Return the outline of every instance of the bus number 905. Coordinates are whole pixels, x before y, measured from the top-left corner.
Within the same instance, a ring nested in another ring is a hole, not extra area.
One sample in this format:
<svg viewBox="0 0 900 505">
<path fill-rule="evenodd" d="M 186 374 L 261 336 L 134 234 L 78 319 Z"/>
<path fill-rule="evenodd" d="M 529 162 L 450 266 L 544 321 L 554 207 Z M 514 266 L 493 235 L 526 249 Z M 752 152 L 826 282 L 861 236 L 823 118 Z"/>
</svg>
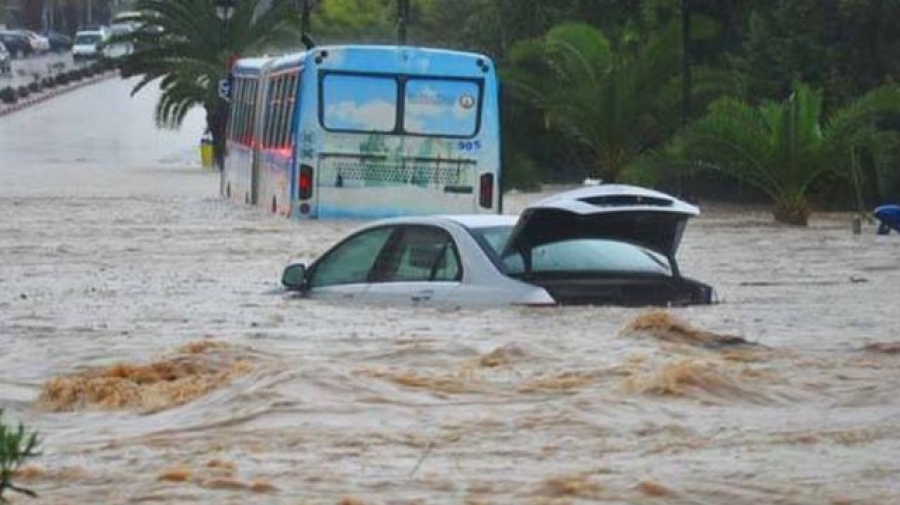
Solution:
<svg viewBox="0 0 900 505">
<path fill-rule="evenodd" d="M 478 139 L 473 141 L 459 141 L 458 146 L 459 150 L 466 151 L 473 151 L 481 149 L 481 143 Z"/>
</svg>

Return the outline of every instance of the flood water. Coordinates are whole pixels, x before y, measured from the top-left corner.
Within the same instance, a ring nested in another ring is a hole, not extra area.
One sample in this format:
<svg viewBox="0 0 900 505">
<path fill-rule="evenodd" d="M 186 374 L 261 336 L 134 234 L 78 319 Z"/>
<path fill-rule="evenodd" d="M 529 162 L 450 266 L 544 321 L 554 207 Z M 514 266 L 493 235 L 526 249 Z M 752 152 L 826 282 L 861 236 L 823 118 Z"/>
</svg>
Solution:
<svg viewBox="0 0 900 505">
<path fill-rule="evenodd" d="M 196 147 L 203 115 L 191 115 L 180 133 L 153 129 L 153 92 L 128 98 L 128 85 L 114 78 L 0 119 L 0 409 L 41 431 L 43 453 L 19 473 L 19 483 L 38 492 L 40 500 L 12 495 L 15 503 L 124 503 L 503 504 L 588 503 L 873 504 L 900 503 L 900 373 L 900 293 L 900 237 L 876 238 L 872 224 L 853 237 L 848 215 L 815 215 L 808 230 L 776 226 L 764 210 L 703 205 L 704 214 L 689 225 L 680 253 L 682 271 L 716 286 L 725 303 L 715 306 L 659 311 L 603 307 L 468 310 L 345 306 L 292 298 L 277 292 L 281 268 L 291 260 L 314 257 L 359 222 L 294 222 L 219 199 L 217 175 L 198 168 Z M 508 211 L 515 211 L 538 195 L 507 196 Z M 731 335 L 758 345 L 711 345 Z"/>
</svg>

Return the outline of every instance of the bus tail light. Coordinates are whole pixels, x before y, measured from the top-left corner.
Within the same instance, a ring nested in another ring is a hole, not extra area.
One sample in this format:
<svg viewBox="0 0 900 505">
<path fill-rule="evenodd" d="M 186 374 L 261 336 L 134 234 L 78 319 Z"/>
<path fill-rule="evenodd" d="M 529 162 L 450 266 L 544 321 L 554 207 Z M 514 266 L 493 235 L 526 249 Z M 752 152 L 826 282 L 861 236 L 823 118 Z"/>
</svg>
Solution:
<svg viewBox="0 0 900 505">
<path fill-rule="evenodd" d="M 308 165 L 301 165 L 298 178 L 298 196 L 300 200 L 306 200 L 312 197 L 313 189 L 313 168 Z"/>
<path fill-rule="evenodd" d="M 484 208 L 489 208 L 493 207 L 494 178 L 494 174 L 486 173 L 480 176 L 479 181 L 479 205 Z"/>
</svg>

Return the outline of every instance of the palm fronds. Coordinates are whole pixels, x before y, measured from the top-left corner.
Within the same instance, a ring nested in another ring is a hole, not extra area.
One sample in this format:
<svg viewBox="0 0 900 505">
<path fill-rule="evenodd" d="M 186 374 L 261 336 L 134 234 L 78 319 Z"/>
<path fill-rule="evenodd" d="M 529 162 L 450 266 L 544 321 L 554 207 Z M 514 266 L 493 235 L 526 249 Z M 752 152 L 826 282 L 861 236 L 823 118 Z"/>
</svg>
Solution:
<svg viewBox="0 0 900 505">
<path fill-rule="evenodd" d="M 207 112 L 208 126 L 213 135 L 217 159 L 220 159 L 225 130 L 224 113 L 228 106 L 216 93 L 218 81 L 227 75 L 230 63 L 235 56 L 246 56 L 289 28 L 296 20 L 293 1 L 287 0 L 237 0 L 234 13 L 227 21 L 216 16 L 216 0 L 138 0 L 135 7 L 140 14 L 135 20 L 140 28 L 123 38 L 134 45 L 135 51 L 123 58 L 120 64 L 121 75 L 125 78 L 140 77 L 132 89 L 133 95 L 152 83 L 158 83 L 162 92 L 156 111 L 157 124 L 164 127 L 178 127 L 191 109 L 202 106 Z"/>
<path fill-rule="evenodd" d="M 768 195 L 775 204 L 774 214 L 777 220 L 793 224 L 806 225 L 809 213 L 809 205 L 806 198 L 813 184 L 826 174 L 851 181 L 856 149 L 866 149 L 878 163 L 886 160 L 884 134 L 875 128 L 872 120 L 880 113 L 900 111 L 900 87 L 888 85 L 874 90 L 825 118 L 823 112 L 821 92 L 799 82 L 785 101 L 767 101 L 755 106 L 735 98 L 724 98 L 712 104 L 707 115 L 696 122 L 670 145 L 670 154 L 697 167 L 718 172 L 751 185 Z"/>
<path fill-rule="evenodd" d="M 635 52 L 616 51 L 602 33 L 590 26 L 582 24 L 563 24 L 553 28 L 542 38 L 522 42 L 513 47 L 510 56 L 512 67 L 504 76 L 518 96 L 541 110 L 549 127 L 556 129 L 593 152 L 598 176 L 610 181 L 616 180 L 624 168 L 650 145 L 658 141 L 671 126 L 671 112 L 680 97 L 672 81 L 679 68 L 677 32 L 673 27 L 656 35 Z"/>
</svg>

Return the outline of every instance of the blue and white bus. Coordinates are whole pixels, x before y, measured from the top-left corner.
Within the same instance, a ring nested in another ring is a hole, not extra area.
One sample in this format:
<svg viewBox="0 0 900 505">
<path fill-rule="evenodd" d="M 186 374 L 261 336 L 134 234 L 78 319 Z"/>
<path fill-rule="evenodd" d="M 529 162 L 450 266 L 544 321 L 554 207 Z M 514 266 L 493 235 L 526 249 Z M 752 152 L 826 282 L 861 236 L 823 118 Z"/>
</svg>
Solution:
<svg viewBox="0 0 900 505">
<path fill-rule="evenodd" d="M 221 188 L 225 196 L 295 218 L 366 218 L 443 213 L 501 213 L 499 103 L 497 79 L 492 60 L 480 54 L 402 46 L 324 46 L 285 56 L 238 59 L 232 69 L 231 104 Z"/>
</svg>

